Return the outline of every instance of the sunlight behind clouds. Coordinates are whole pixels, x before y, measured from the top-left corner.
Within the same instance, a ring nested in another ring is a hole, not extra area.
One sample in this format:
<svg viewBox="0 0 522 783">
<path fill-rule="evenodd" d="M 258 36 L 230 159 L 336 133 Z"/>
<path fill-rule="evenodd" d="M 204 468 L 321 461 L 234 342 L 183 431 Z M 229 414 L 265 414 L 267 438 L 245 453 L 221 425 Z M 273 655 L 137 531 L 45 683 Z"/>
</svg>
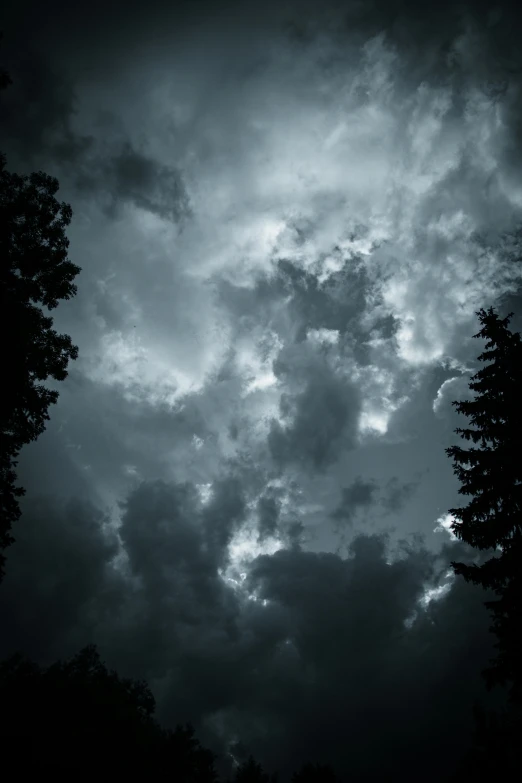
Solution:
<svg viewBox="0 0 522 783">
<path fill-rule="evenodd" d="M 258 537 L 258 532 L 254 527 L 241 530 L 234 536 L 229 545 L 228 549 L 231 567 L 237 570 L 247 566 L 257 557 L 264 554 L 272 555 L 284 546 L 283 543 L 279 537 L 269 536 L 260 541 Z"/>
<path fill-rule="evenodd" d="M 260 540 L 256 527 L 244 527 L 236 533 L 229 544 L 228 551 L 229 562 L 226 568 L 218 570 L 219 576 L 238 593 L 248 599 L 257 602 L 259 598 L 256 590 L 252 592 L 246 589 L 246 581 L 251 563 L 261 555 L 271 555 L 285 547 L 282 541 L 278 536 L 268 536 Z M 265 607 L 269 602 L 264 598 L 261 603 Z"/>
</svg>

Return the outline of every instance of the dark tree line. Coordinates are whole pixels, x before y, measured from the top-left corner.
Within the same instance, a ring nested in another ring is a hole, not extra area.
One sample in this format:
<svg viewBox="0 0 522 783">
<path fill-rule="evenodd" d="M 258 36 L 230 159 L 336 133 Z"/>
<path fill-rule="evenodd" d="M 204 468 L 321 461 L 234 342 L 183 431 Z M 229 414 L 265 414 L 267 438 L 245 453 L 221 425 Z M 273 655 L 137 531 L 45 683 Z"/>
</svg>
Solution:
<svg viewBox="0 0 522 783">
<path fill-rule="evenodd" d="M 484 674 L 488 685 L 508 685 L 512 701 L 520 703 L 522 699 L 521 663 L 522 659 L 522 465 L 521 454 L 522 432 L 522 342 L 518 333 L 512 333 L 508 327 L 512 314 L 503 319 L 491 308 L 477 313 L 482 327 L 475 337 L 485 339 L 485 350 L 477 359 L 486 363 L 471 379 L 469 387 L 476 394 L 472 400 L 453 403 L 458 411 L 469 419 L 469 426 L 455 430 L 465 440 L 473 444 L 468 448 L 453 446 L 447 449 L 447 454 L 454 459 L 454 470 L 461 484 L 459 492 L 471 498 L 467 506 L 449 510 L 455 519 L 451 529 L 459 539 L 480 550 L 492 550 L 491 557 L 481 564 L 453 562 L 454 573 L 497 594 L 497 599 L 485 603 L 492 616 L 492 630 L 497 637 L 496 646 L 498 654 Z"/>
<path fill-rule="evenodd" d="M 45 669 L 17 653 L 0 664 L 0 738 L 4 751 L 4 766 L 8 757 L 12 768 L 21 779 L 85 779 L 95 776 L 103 780 L 113 776 L 120 779 L 171 780 L 177 783 L 217 783 L 216 755 L 199 743 L 190 724 L 170 730 L 163 729 L 155 718 L 155 700 L 146 682 L 121 677 L 102 663 L 95 645 L 89 645 L 67 661 L 58 661 Z M 252 756 L 237 767 L 229 783 L 277 783 L 277 775 L 269 775 Z M 292 783 L 338 783 L 331 767 L 308 763 L 292 776 Z"/>
<path fill-rule="evenodd" d="M 155 703 L 153 695 L 145 682 L 122 678 L 102 664 L 95 646 L 88 646 L 71 659 L 42 668 L 18 654 L 0 664 L 0 736 L 4 747 L 8 748 L 13 770 L 21 777 L 26 777 L 46 774 L 51 779 L 85 779 L 93 775 L 104 779 L 109 775 L 116 775 L 116 779 L 140 777 L 151 780 L 173 779 L 185 783 L 214 783 L 217 779 L 213 754 L 199 744 L 190 725 L 165 731 L 154 718 Z"/>
<path fill-rule="evenodd" d="M 7 170 L 5 156 L 0 153 L 0 332 L 3 337 L 0 421 L 0 582 L 4 574 L 5 550 L 14 540 L 11 534 L 12 525 L 20 518 L 19 500 L 25 490 L 17 485 L 16 468 L 20 448 L 41 436 L 49 419 L 48 408 L 58 400 L 58 392 L 44 385 L 49 378 L 59 381 L 66 379 L 69 360 L 77 358 L 78 350 L 68 335 L 58 333 L 53 328 L 53 318 L 47 314 L 63 300 L 69 299 L 76 294 L 74 279 L 81 269 L 67 258 L 69 242 L 65 232 L 73 213 L 69 205 L 57 201 L 58 180 L 42 172 L 21 176 Z M 10 82 L 9 76 L 3 71 L 0 75 L 0 87 L 6 87 Z"/>
<path fill-rule="evenodd" d="M 473 337 L 485 339 L 485 350 L 477 357 L 484 365 L 471 379 L 469 387 L 475 396 L 470 400 L 453 402 L 457 411 L 468 419 L 468 426 L 455 430 L 471 446 L 467 448 L 455 445 L 445 450 L 453 460 L 455 473 L 461 484 L 459 493 L 470 498 L 466 506 L 449 510 L 455 520 L 451 528 L 458 538 L 482 552 L 489 552 L 490 556 L 479 563 L 452 562 L 455 573 L 496 595 L 495 599 L 484 602 L 492 618 L 491 632 L 495 633 L 497 654 L 483 673 L 489 689 L 497 685 L 506 687 L 509 699 L 508 706 L 498 713 L 485 710 L 476 704 L 474 746 L 464 757 L 457 780 L 515 780 L 522 760 L 522 467 L 521 453 L 522 433 L 522 342 L 519 334 L 508 330 L 512 314 L 503 319 L 491 308 L 477 313 L 482 329 Z"/>
</svg>

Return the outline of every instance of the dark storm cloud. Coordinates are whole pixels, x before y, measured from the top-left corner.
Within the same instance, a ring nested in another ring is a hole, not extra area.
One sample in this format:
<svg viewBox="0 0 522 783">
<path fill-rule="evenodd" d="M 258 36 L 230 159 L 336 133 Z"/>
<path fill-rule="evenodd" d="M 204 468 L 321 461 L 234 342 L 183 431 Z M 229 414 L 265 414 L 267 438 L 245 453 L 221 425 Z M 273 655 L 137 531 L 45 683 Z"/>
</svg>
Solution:
<svg viewBox="0 0 522 783">
<path fill-rule="evenodd" d="M 216 281 L 216 291 L 219 300 L 235 318 L 242 331 L 247 332 L 260 325 L 274 329 L 278 333 L 285 333 L 289 319 L 284 307 L 285 292 L 281 284 L 280 278 L 267 275 L 260 275 L 252 287 L 239 286 L 228 280 L 222 280 Z"/>
<path fill-rule="evenodd" d="M 70 654 L 91 640 L 101 615 L 117 612 L 122 585 L 110 564 L 118 550 L 114 533 L 104 532 L 105 516 L 91 503 L 74 499 L 59 499 L 49 496 L 32 494 L 23 501 L 21 518 L 16 530 L 16 541 L 10 552 L 7 574 L 0 592 L 0 613 L 2 629 L 0 655 L 5 656 L 18 649 L 38 660 L 49 662 L 56 657 Z"/>
<path fill-rule="evenodd" d="M 170 614 L 172 621 L 171 631 L 176 635 L 181 629 L 204 623 L 206 616 L 224 611 L 228 593 L 223 581 L 219 579 L 218 570 L 227 564 L 226 547 L 234 531 L 242 522 L 245 509 L 243 494 L 237 480 L 232 477 L 215 482 L 213 494 L 207 505 L 202 508 L 199 496 L 194 486 L 188 482 L 181 484 L 171 484 L 160 481 L 144 483 L 131 493 L 123 505 L 120 534 L 133 576 L 139 580 L 142 598 L 147 602 L 147 617 L 155 616 L 162 625 Z M 168 643 L 164 651 L 168 655 Z"/>
<path fill-rule="evenodd" d="M 193 440 L 194 436 L 210 439 L 212 435 L 196 400 L 192 399 L 175 409 L 167 405 L 150 404 L 147 400 L 137 401 L 126 398 L 121 391 L 92 382 L 73 367 L 68 378 L 60 389 L 59 403 L 51 413 L 52 417 L 46 430 L 37 442 L 24 449 L 20 457 L 18 476 L 22 485 L 30 487 L 31 492 L 51 492 L 63 496 L 78 494 L 95 502 L 106 502 L 107 496 L 114 497 L 144 479 L 177 477 L 183 479 L 194 470 L 192 478 L 205 477 L 203 466 L 192 468 L 188 454 L 194 451 Z M 76 415 L 79 404 L 83 415 Z"/>
<path fill-rule="evenodd" d="M 222 557 L 235 529 L 239 526 L 244 519 L 245 509 L 245 497 L 241 479 L 231 476 L 214 482 L 212 498 L 203 512 L 203 523 L 209 544 L 220 558 Z"/>
<path fill-rule="evenodd" d="M 162 164 L 134 148 L 130 141 L 121 142 L 121 147 L 115 152 L 91 161 L 86 157 L 82 166 L 80 161 L 76 182 L 80 191 L 99 193 L 102 198 L 102 202 L 109 215 L 116 216 L 120 203 L 130 203 L 161 218 L 176 221 L 188 216 L 189 212 L 188 198 L 180 172 L 171 166 Z"/>
<path fill-rule="evenodd" d="M 76 105 L 76 95 L 74 85 L 66 75 L 56 69 L 42 53 L 23 51 L 19 54 L 13 52 L 13 42 L 7 37 L 4 45 L 0 44 L 3 61 L 12 79 L 12 84 L 0 95 L 0 137 L 4 151 L 15 155 L 15 159 L 25 168 L 30 168 L 46 159 L 59 156 L 64 163 L 76 162 L 93 142 L 89 136 L 77 136 L 72 130 L 71 121 Z"/>
<path fill-rule="evenodd" d="M 268 439 L 269 447 L 274 461 L 279 465 L 297 464 L 307 468 L 322 471 L 335 460 L 343 450 L 353 448 L 357 435 L 357 424 L 360 407 L 360 400 L 355 388 L 325 367 L 313 368 L 304 390 L 296 395 L 282 395 L 280 408 L 282 414 L 291 418 L 291 424 L 283 425 L 273 419 Z"/>
<path fill-rule="evenodd" d="M 128 65 L 129 59 L 138 58 L 161 47 L 168 47 L 176 31 L 186 34 L 193 32 L 194 25 L 201 24 L 203 15 L 218 23 L 224 18 L 234 25 L 234 2 L 200 3 L 196 11 L 191 0 L 178 0 L 174 3 L 163 0 L 151 0 L 145 10 L 141 0 L 115 0 L 109 5 L 102 0 L 81 1 L 73 6 L 58 0 L 50 0 L 43 6 L 35 0 L 30 0 L 22 7 L 12 5 L 6 9 L 4 27 L 5 33 L 23 34 L 23 42 L 35 49 L 46 49 L 49 56 L 58 60 L 63 57 L 74 63 L 76 72 L 85 75 L 95 75 L 99 80 L 114 68 Z"/>
<path fill-rule="evenodd" d="M 59 417 L 53 418 L 46 430 L 38 440 L 24 447 L 19 458 L 17 472 L 18 479 L 21 485 L 30 488 L 30 494 L 39 494 L 44 493 L 55 496 L 72 496 L 86 500 L 93 500 L 93 490 L 91 478 L 81 466 L 77 449 L 65 439 L 60 431 Z"/>
<path fill-rule="evenodd" d="M 265 715 L 258 730 L 248 725 L 249 706 L 239 709 L 235 724 L 243 741 L 267 759 L 272 768 L 289 771 L 295 759 L 306 757 L 334 763 L 339 770 L 358 779 L 373 779 L 378 776 L 384 753 L 390 776 L 404 775 L 414 781 L 418 764 L 422 764 L 426 780 L 436 780 L 447 768 L 454 752 L 448 739 L 462 722 L 469 727 L 465 704 L 477 685 L 475 681 L 488 641 L 479 597 L 468 587 L 459 585 L 454 595 L 430 607 L 408 633 L 403 624 L 420 594 L 425 580 L 433 576 L 434 561 L 428 554 L 412 549 L 392 565 L 386 565 L 384 542 L 378 538 L 361 537 L 352 544 L 351 558 L 345 561 L 331 554 L 284 551 L 257 559 L 251 577 L 251 587 L 260 588 L 259 596 L 268 599 L 267 613 L 284 606 L 289 620 L 270 671 L 259 670 L 259 693 L 263 695 L 255 713 Z M 472 655 L 471 670 L 463 675 L 459 664 Z M 464 611 L 471 611 L 469 623 L 463 623 Z M 447 679 L 453 687 L 436 687 Z M 270 725 L 270 740 L 261 728 Z M 445 759 L 435 758 L 440 751 Z M 424 766 L 430 757 L 429 769 Z"/>
<path fill-rule="evenodd" d="M 421 591 L 424 580 L 432 576 L 432 563 L 429 557 L 420 552 L 407 563 L 400 561 L 384 569 L 386 546 L 385 538 L 363 536 L 355 539 L 350 548 L 351 559 L 344 560 L 332 553 L 293 552 L 282 550 L 272 556 L 261 556 L 255 561 L 250 578 L 252 586 L 260 590 L 260 597 L 282 604 L 291 610 L 292 622 L 288 629 L 288 638 L 295 643 L 303 657 L 319 671 L 325 671 L 331 666 L 341 666 L 341 659 L 334 647 L 321 641 L 337 637 L 340 646 L 347 648 L 360 645 L 370 649 L 363 641 L 366 634 L 368 641 L 376 635 L 385 636 L 402 633 L 402 622 Z M 372 590 L 382 598 L 369 613 L 361 602 L 354 602 L 353 598 L 365 584 L 373 584 Z M 383 603 L 384 593 L 387 597 Z"/>
<path fill-rule="evenodd" d="M 418 546 L 404 546 L 390 565 L 384 537 L 361 536 L 352 542 L 348 559 L 329 553 L 308 553 L 296 547 L 256 559 L 242 588 L 220 579 L 217 568 L 226 561 L 223 546 L 244 508 L 232 479 L 218 487 L 213 503 L 203 508 L 191 484 L 144 483 L 129 496 L 123 508 L 121 535 L 128 558 L 124 577 L 114 569 L 115 542 L 103 534 L 103 517 L 94 508 L 73 502 L 67 506 L 40 499 L 27 509 L 26 526 L 14 548 L 0 598 L 3 627 L 3 653 L 19 646 L 44 661 L 89 639 L 97 642 L 105 659 L 124 673 L 148 677 L 158 699 L 159 716 L 169 724 L 191 718 L 202 736 L 218 750 L 239 739 L 267 765 L 285 774 L 307 758 L 333 762 L 342 773 L 377 775 L 384 755 L 389 775 L 417 781 L 420 762 L 425 780 L 435 782 L 455 758 L 454 731 L 460 731 L 464 743 L 470 727 L 471 700 L 481 692 L 478 673 L 490 652 L 487 618 L 478 589 L 459 582 L 447 596 L 424 610 L 417 604 L 426 583 L 437 585 L 458 549 L 449 546 L 439 559 Z M 418 611 L 410 631 L 403 623 Z"/>
<path fill-rule="evenodd" d="M 160 481 L 145 483 L 132 492 L 123 505 L 123 512 L 120 533 L 129 561 L 132 572 L 140 577 L 146 591 L 153 590 L 170 578 L 174 578 L 186 565 L 194 567 L 201 556 L 201 538 L 197 528 L 198 504 L 198 497 L 194 487 L 189 484 L 168 485 Z M 166 572 L 170 566 L 170 573 Z"/>
<path fill-rule="evenodd" d="M 294 322 L 301 324 L 301 339 L 305 338 L 308 330 L 326 328 L 344 333 L 349 331 L 352 339 L 356 343 L 359 330 L 358 319 L 364 310 L 368 282 L 363 267 L 357 264 L 354 258 L 348 264 L 338 247 L 332 256 L 338 255 L 343 267 L 340 271 L 332 274 L 325 283 L 318 282 L 317 276 L 297 267 L 291 263 L 283 261 L 279 262 L 279 273 L 284 293 L 290 296 Z"/>
<path fill-rule="evenodd" d="M 342 496 L 338 507 L 332 512 L 331 517 L 335 520 L 349 524 L 353 521 L 354 516 L 360 508 L 364 509 L 372 506 L 375 502 L 375 496 L 378 489 L 377 483 L 372 479 L 367 481 L 361 477 L 357 477 L 348 487 L 344 487 L 342 491 Z"/>
<path fill-rule="evenodd" d="M 152 601 L 170 600 L 177 593 L 188 608 L 191 604 L 195 613 L 200 608 L 213 603 L 217 592 L 214 584 L 218 579 L 218 569 L 227 563 L 227 545 L 233 533 L 243 520 L 245 510 L 244 497 L 238 481 L 231 476 L 215 482 L 210 500 L 203 507 L 195 487 L 190 483 L 174 484 L 161 481 L 145 482 L 133 491 L 122 505 L 123 512 L 120 533 L 132 572 L 140 579 L 144 590 Z M 183 590 L 193 595 L 193 603 L 183 594 Z M 181 583 L 185 585 L 182 591 L 177 590 Z"/>
<path fill-rule="evenodd" d="M 397 477 L 393 477 L 380 487 L 376 480 L 372 478 L 367 479 L 358 475 L 349 486 L 343 488 L 339 504 L 329 516 L 339 525 L 352 525 L 359 512 L 363 512 L 367 517 L 371 509 L 375 514 L 379 507 L 383 509 L 385 514 L 397 513 L 403 509 L 418 487 L 420 482 L 419 478 L 409 481 L 402 481 Z"/>
<path fill-rule="evenodd" d="M 235 595 L 218 575 L 218 568 L 227 562 L 226 544 L 244 508 L 242 497 L 233 478 L 217 483 L 212 501 L 202 509 L 197 491 L 191 483 L 169 484 L 161 481 L 143 482 L 123 502 L 119 535 L 124 548 L 121 552 L 115 534 L 106 528 L 107 518 L 91 504 L 73 500 L 63 501 L 41 496 L 26 504 L 0 599 L 4 629 L 2 654 L 17 646 L 40 659 L 49 659 L 85 639 L 108 646 L 110 652 L 127 671 L 143 671 L 156 677 L 164 673 L 179 646 L 183 655 L 203 644 L 211 655 L 212 645 L 206 643 L 204 629 L 208 627 L 208 642 L 213 634 L 226 633 L 227 615 L 235 612 Z M 120 565 L 117 570 L 114 559 L 117 554 Z"/>
<path fill-rule="evenodd" d="M 156 160 L 126 137 L 117 120 L 106 113 L 99 120 L 98 136 L 79 133 L 74 126 L 77 112 L 77 93 L 71 77 L 49 63 L 42 54 L 33 51 L 22 57 L 6 57 L 13 84 L 2 93 L 0 103 L 0 136 L 3 148 L 7 153 L 11 167 L 25 169 L 46 167 L 63 182 L 69 182 L 83 195 L 91 194 L 99 197 L 106 212 L 112 217 L 117 216 L 121 204 L 129 203 L 165 219 L 177 221 L 187 217 L 189 213 L 189 202 L 181 173 L 174 167 Z"/>
<path fill-rule="evenodd" d="M 144 484 L 131 494 L 125 503 L 121 529 L 121 537 L 129 559 L 129 569 L 137 587 L 127 593 L 125 603 L 113 625 L 108 619 L 99 633 L 107 648 L 126 670 L 143 671 L 156 684 L 161 714 L 169 722 L 179 720 L 181 715 L 200 723 L 213 711 L 242 698 L 249 688 L 250 668 L 253 659 L 265 657 L 282 631 L 281 622 L 274 617 L 267 623 L 259 608 L 239 599 L 230 583 L 221 578 L 218 571 L 227 564 L 226 545 L 234 529 L 240 524 L 245 506 L 235 478 L 226 478 L 215 485 L 213 497 L 203 508 L 191 484 L 169 485 L 159 481 Z"/>
<path fill-rule="evenodd" d="M 276 532 L 280 511 L 280 504 L 275 496 L 266 495 L 259 498 L 257 506 L 259 521 L 259 534 L 260 538 L 272 535 Z"/>
<path fill-rule="evenodd" d="M 203 708 L 190 703 L 189 693 L 184 688 L 192 684 L 190 675 L 184 664 L 193 655 L 200 657 L 202 647 L 208 656 L 215 645 L 217 656 L 220 636 L 229 637 L 227 629 L 236 612 L 234 596 L 218 575 L 218 568 L 225 557 L 225 552 L 219 548 L 220 538 L 226 538 L 224 528 L 231 523 L 226 512 L 236 510 L 233 488 L 226 486 L 219 489 L 211 507 L 202 513 L 195 488 L 191 484 L 171 485 L 159 481 L 143 484 L 130 495 L 124 505 L 120 532 L 132 576 L 140 584 L 136 592 L 128 594 L 125 608 L 118 619 L 118 633 L 116 639 L 110 626 L 105 629 L 110 643 L 116 642 L 116 654 L 135 670 L 144 667 L 148 677 L 164 677 L 168 671 L 172 678 L 177 671 L 189 680 L 177 698 L 182 701 L 185 711 L 192 713 Z M 131 657 L 125 654 L 126 647 L 132 649 Z"/>
<path fill-rule="evenodd" d="M 217 286 L 220 299 L 239 320 L 245 330 L 261 323 L 286 336 L 290 322 L 294 339 L 299 342 L 305 340 L 309 331 L 323 329 L 338 331 L 355 351 L 359 360 L 364 361 L 365 356 L 364 343 L 370 333 L 360 325 L 360 316 L 364 312 L 369 283 L 363 263 L 336 247 L 330 256 L 342 267 L 339 271 L 330 273 L 326 280 L 320 281 L 315 273 L 310 272 L 289 260 L 277 260 L 271 273 L 260 275 L 252 288 L 239 287 L 228 281 L 220 281 Z M 393 317 L 385 316 L 372 325 L 372 332 L 383 337 L 391 337 L 394 331 Z M 291 226 L 289 232 L 300 233 Z M 318 259 L 319 266 L 324 259 Z"/>
<path fill-rule="evenodd" d="M 385 511 L 389 513 L 396 513 L 401 510 L 412 496 L 420 484 L 420 479 L 415 479 L 409 482 L 402 482 L 396 477 L 392 477 L 383 488 L 380 502 Z"/>
<path fill-rule="evenodd" d="M 499 69 L 506 77 L 520 74 L 520 53 L 515 44 L 522 24 L 517 0 L 470 0 L 457 5 L 450 0 L 419 5 L 413 1 L 393 0 L 379 0 L 367 4 L 355 3 L 345 11 L 346 27 L 355 27 L 360 35 L 366 37 L 384 31 L 408 62 L 407 78 L 416 84 L 426 79 L 437 79 L 441 84 L 454 74 L 455 61 L 452 50 L 456 40 L 470 27 L 476 36 L 480 34 L 480 42 L 475 38 L 479 47 L 481 58 L 463 64 L 476 68 L 476 80 L 491 79 L 491 68 Z"/>
</svg>

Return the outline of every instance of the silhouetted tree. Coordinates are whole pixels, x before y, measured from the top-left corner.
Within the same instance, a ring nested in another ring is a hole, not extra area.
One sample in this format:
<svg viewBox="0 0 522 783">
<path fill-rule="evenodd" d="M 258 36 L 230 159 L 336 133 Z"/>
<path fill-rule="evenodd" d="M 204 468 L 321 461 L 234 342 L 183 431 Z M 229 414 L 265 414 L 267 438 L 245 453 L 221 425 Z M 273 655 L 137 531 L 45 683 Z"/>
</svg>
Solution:
<svg viewBox="0 0 522 783">
<path fill-rule="evenodd" d="M 461 483 L 460 494 L 472 496 L 467 506 L 449 510 L 455 520 L 451 528 L 456 536 L 468 544 L 481 550 L 496 549 L 494 556 L 481 564 L 452 563 L 456 574 L 461 574 L 465 579 L 495 592 L 499 599 L 485 602 L 493 617 L 492 631 L 496 634 L 498 655 L 484 674 L 489 687 L 495 684 L 510 684 L 510 698 L 515 701 L 522 700 L 522 684 L 520 674 L 522 659 L 522 559 L 522 342 L 518 333 L 512 333 L 508 327 L 512 314 L 501 320 L 492 308 L 477 312 L 482 328 L 474 337 L 486 339 L 485 350 L 477 359 L 488 363 L 472 377 L 469 386 L 476 394 L 473 400 L 452 403 L 460 413 L 468 417 L 470 426 L 455 431 L 474 445 L 467 449 L 455 445 L 445 450 L 454 461 L 454 471 Z"/>
<path fill-rule="evenodd" d="M 165 735 L 165 742 L 163 748 L 164 768 L 172 779 L 188 783 L 216 783 L 218 777 L 215 767 L 216 757 L 209 749 L 203 748 L 195 737 L 194 727 L 188 724 L 183 727 L 179 725 L 173 730 L 166 730 Z"/>
<path fill-rule="evenodd" d="M 338 779 L 333 769 L 329 764 L 325 765 L 317 763 L 313 764 L 309 762 L 301 767 L 299 771 L 293 774 L 292 779 L 292 783 L 337 783 Z"/>
<path fill-rule="evenodd" d="M 69 243 L 64 231 L 71 221 L 72 211 L 69 205 L 57 202 L 55 195 L 59 186 L 56 179 L 42 172 L 21 176 L 7 171 L 5 155 L 0 154 L 0 332 L 2 336 L 2 401 L 0 405 L 0 581 L 3 577 L 5 557 L 2 551 L 14 541 L 9 532 L 20 515 L 19 499 L 25 491 L 15 485 L 17 458 L 22 446 L 36 439 L 45 430 L 49 405 L 57 401 L 58 393 L 42 384 L 50 377 L 59 381 L 66 378 L 69 359 L 76 359 L 78 351 L 68 335 L 57 333 L 53 328 L 53 319 L 43 311 L 53 310 L 61 300 L 70 298 L 76 294 L 76 287 L 72 282 L 81 269 L 66 257 Z M 0 76 L 1 87 L 9 83 L 9 76 L 3 72 Z"/>
<path fill-rule="evenodd" d="M 512 704 L 498 712 L 486 709 L 477 704 L 474 707 L 475 728 L 471 748 L 465 753 L 457 767 L 456 771 L 450 779 L 451 783 L 477 783 L 494 780 L 503 781 L 516 780 L 520 773 L 522 717 L 520 708 L 516 705 Z"/>
<path fill-rule="evenodd" d="M 86 779 L 90 774 L 102 779 L 110 774 L 118 777 L 144 775 L 147 780 L 171 779 L 184 783 L 216 783 L 213 754 L 199 745 L 190 726 L 169 731 L 163 730 L 154 718 L 155 702 L 153 696 L 145 682 L 120 677 L 101 662 L 95 646 L 89 645 L 68 661 L 55 663 L 45 670 L 18 654 L 0 663 L 0 736 L 2 743 L 4 768 L 16 769 L 18 775 L 50 773 L 60 779 Z"/>
<path fill-rule="evenodd" d="M 276 775 L 271 776 L 263 770 L 262 766 L 250 755 L 246 762 L 238 766 L 233 779 L 233 783 L 276 783 L 277 779 Z"/>
</svg>

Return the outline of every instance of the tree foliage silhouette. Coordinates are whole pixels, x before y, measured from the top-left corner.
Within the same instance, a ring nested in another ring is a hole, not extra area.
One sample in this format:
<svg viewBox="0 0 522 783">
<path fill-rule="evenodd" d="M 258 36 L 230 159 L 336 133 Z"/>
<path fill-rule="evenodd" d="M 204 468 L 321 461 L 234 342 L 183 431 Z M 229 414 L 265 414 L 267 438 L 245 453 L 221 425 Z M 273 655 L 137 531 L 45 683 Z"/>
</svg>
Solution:
<svg viewBox="0 0 522 783">
<path fill-rule="evenodd" d="M 56 179 L 42 172 L 22 176 L 6 171 L 6 157 L 0 153 L 0 327 L 3 338 L 3 366 L 2 403 L 0 407 L 0 581 L 3 577 L 5 557 L 2 551 L 14 541 L 10 533 L 12 525 L 20 516 L 19 499 L 25 491 L 15 485 L 17 458 L 22 446 L 36 439 L 45 430 L 49 405 L 57 401 L 58 392 L 45 386 L 43 382 L 50 378 L 59 381 L 66 379 L 69 360 L 77 357 L 78 350 L 68 335 L 57 333 L 53 328 L 53 319 L 44 312 L 56 308 L 60 300 L 69 299 L 77 293 L 74 279 L 81 269 L 67 258 L 69 242 L 64 231 L 71 221 L 72 211 L 69 205 L 55 199 L 59 185 Z M 1 76 L 1 86 L 5 87 L 10 81 L 5 71 Z"/>
<path fill-rule="evenodd" d="M 83 779 L 92 774 L 102 778 L 110 772 L 118 776 L 144 774 L 147 779 L 169 778 L 184 783 L 215 783 L 214 755 L 199 745 L 191 726 L 178 727 L 173 731 L 164 731 L 154 718 L 155 702 L 153 696 L 145 682 L 120 677 L 101 662 L 95 646 L 90 645 L 66 662 L 60 661 L 44 669 L 17 654 L 0 664 L 0 698 L 1 734 L 4 745 L 4 765 L 8 765 L 6 754 L 10 754 L 17 773 L 50 773 L 54 775 L 66 774 L 72 779 Z"/>
<path fill-rule="evenodd" d="M 168 769 L 172 774 L 173 779 L 189 783 L 216 783 L 218 777 L 215 767 L 216 756 L 209 750 L 201 746 L 195 735 L 194 729 L 189 723 L 184 726 L 179 725 L 173 730 L 164 731 L 164 739 L 162 750 L 164 769 Z"/>
<path fill-rule="evenodd" d="M 516 780 L 519 775 L 521 755 L 520 739 L 522 726 L 521 711 L 515 704 L 498 712 L 486 709 L 476 704 L 474 708 L 475 728 L 471 747 L 463 756 L 455 772 L 450 779 L 451 783 L 479 783 L 493 780 L 506 781 Z"/>
<path fill-rule="evenodd" d="M 237 767 L 233 780 L 233 783 L 276 783 L 277 779 L 275 775 L 271 776 L 263 770 L 262 765 L 255 761 L 254 757 L 251 754 L 248 759 L 242 764 Z"/>
<path fill-rule="evenodd" d="M 459 493 L 471 497 L 467 507 L 449 509 L 454 519 L 452 530 L 459 539 L 480 550 L 494 549 L 496 553 L 482 564 L 452 562 L 455 573 L 497 594 L 497 600 L 484 602 L 492 615 L 493 623 L 491 629 L 496 635 L 497 656 L 484 673 L 488 686 L 508 684 L 512 701 L 522 701 L 520 670 L 522 659 L 522 577 L 520 568 L 522 552 L 522 462 L 520 458 L 522 438 L 522 345 L 520 334 L 511 332 L 508 327 L 512 314 L 503 319 L 492 308 L 477 312 L 482 327 L 474 337 L 486 340 L 485 350 L 477 359 L 488 363 L 471 378 L 469 388 L 476 394 L 472 400 L 453 403 L 458 412 L 469 418 L 470 427 L 456 429 L 456 433 L 474 445 L 467 449 L 455 445 L 445 450 L 453 458 L 454 470 L 461 484 Z"/>
<path fill-rule="evenodd" d="M 291 783 L 338 783 L 338 779 L 332 767 L 326 764 L 312 763 L 308 762 L 301 767 L 298 771 L 293 774 Z"/>
</svg>

